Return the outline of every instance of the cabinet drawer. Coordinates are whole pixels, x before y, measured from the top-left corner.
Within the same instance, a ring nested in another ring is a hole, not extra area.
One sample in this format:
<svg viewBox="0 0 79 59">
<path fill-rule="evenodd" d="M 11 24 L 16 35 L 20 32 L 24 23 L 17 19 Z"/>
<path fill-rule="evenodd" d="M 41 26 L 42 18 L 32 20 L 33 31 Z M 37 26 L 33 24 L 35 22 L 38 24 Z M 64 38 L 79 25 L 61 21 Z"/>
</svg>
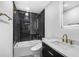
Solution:
<svg viewBox="0 0 79 59">
<path fill-rule="evenodd" d="M 44 43 L 43 44 L 43 53 L 45 57 L 65 57 L 59 53 Z M 46 54 L 47 54 L 47 55 L 46 56 Z"/>
<path fill-rule="evenodd" d="M 53 49 L 49 47 L 51 49 L 49 50 L 53 55 L 55 57 L 63 57 L 63 55 L 62 55 Z"/>
</svg>

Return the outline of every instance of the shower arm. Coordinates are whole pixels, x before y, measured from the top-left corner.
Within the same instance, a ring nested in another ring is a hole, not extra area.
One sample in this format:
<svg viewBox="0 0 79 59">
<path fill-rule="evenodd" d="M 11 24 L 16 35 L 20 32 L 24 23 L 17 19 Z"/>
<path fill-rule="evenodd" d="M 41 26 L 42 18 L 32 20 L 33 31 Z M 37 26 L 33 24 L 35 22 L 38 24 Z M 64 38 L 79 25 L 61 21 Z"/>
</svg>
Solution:
<svg viewBox="0 0 79 59">
<path fill-rule="evenodd" d="M 0 13 L 0 16 L 4 15 L 10 19 L 7 20 L 12 20 L 12 18 L 10 18 L 7 14 L 3 13 Z"/>
</svg>

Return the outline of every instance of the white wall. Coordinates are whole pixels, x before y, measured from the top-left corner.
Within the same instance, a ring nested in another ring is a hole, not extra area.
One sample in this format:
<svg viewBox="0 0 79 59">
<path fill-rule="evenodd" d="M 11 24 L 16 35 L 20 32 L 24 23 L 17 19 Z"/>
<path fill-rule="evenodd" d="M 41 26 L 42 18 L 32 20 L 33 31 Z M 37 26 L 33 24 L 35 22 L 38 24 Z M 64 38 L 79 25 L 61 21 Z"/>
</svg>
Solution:
<svg viewBox="0 0 79 59">
<path fill-rule="evenodd" d="M 10 20 L 12 21 L 8 21 L 8 18 L 4 16 L 0 16 L 0 57 L 9 57 L 13 56 L 13 23 L 12 22 L 14 21 Z M 5 13 L 11 17 L 12 19 L 13 17 L 13 8 L 12 4 L 13 6 L 12 2 L 8 1 L 0 1 L 0 11 L 1 13 Z"/>
<path fill-rule="evenodd" d="M 53 2 L 45 8 L 45 37 L 48 38 L 55 38 L 53 37 L 58 38 L 62 37 L 62 35 L 66 33 L 67 35 L 68 33 L 69 38 L 71 38 L 73 40 L 79 40 L 79 29 L 71 29 L 61 28 L 60 22 L 61 18 L 61 16 L 60 18 L 61 14 L 60 9 L 61 11 L 60 7 L 60 3 L 62 2 L 56 2 L 58 1 L 54 2 Z"/>
<path fill-rule="evenodd" d="M 45 10 L 45 37 L 50 37 L 50 38 L 58 36 L 57 35 L 57 33 L 59 29 L 58 30 L 59 24 L 59 7 L 57 2 L 53 2 L 55 3 L 51 3 L 50 6 L 49 4 Z"/>
</svg>

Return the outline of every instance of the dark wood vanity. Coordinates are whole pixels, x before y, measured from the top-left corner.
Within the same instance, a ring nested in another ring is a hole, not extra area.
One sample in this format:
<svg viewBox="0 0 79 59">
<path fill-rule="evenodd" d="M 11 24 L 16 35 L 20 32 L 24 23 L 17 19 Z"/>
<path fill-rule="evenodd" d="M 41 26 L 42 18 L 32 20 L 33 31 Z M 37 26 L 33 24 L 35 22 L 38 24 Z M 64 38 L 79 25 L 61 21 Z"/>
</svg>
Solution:
<svg viewBox="0 0 79 59">
<path fill-rule="evenodd" d="M 65 57 L 53 49 L 43 42 L 42 45 L 43 45 L 42 54 L 43 52 L 42 56 L 45 57 Z"/>
</svg>

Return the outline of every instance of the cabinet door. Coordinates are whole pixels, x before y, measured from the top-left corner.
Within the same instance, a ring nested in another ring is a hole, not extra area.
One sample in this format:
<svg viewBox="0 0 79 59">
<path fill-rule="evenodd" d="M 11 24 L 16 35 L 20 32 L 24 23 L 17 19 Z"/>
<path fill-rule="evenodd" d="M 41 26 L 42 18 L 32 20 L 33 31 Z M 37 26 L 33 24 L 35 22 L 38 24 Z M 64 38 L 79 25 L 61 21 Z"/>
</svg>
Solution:
<svg viewBox="0 0 79 59">
<path fill-rule="evenodd" d="M 42 53 L 43 57 L 54 57 L 54 55 L 50 52 L 50 48 L 45 44 L 43 42 L 43 47 L 42 51 L 43 55 Z"/>
</svg>

